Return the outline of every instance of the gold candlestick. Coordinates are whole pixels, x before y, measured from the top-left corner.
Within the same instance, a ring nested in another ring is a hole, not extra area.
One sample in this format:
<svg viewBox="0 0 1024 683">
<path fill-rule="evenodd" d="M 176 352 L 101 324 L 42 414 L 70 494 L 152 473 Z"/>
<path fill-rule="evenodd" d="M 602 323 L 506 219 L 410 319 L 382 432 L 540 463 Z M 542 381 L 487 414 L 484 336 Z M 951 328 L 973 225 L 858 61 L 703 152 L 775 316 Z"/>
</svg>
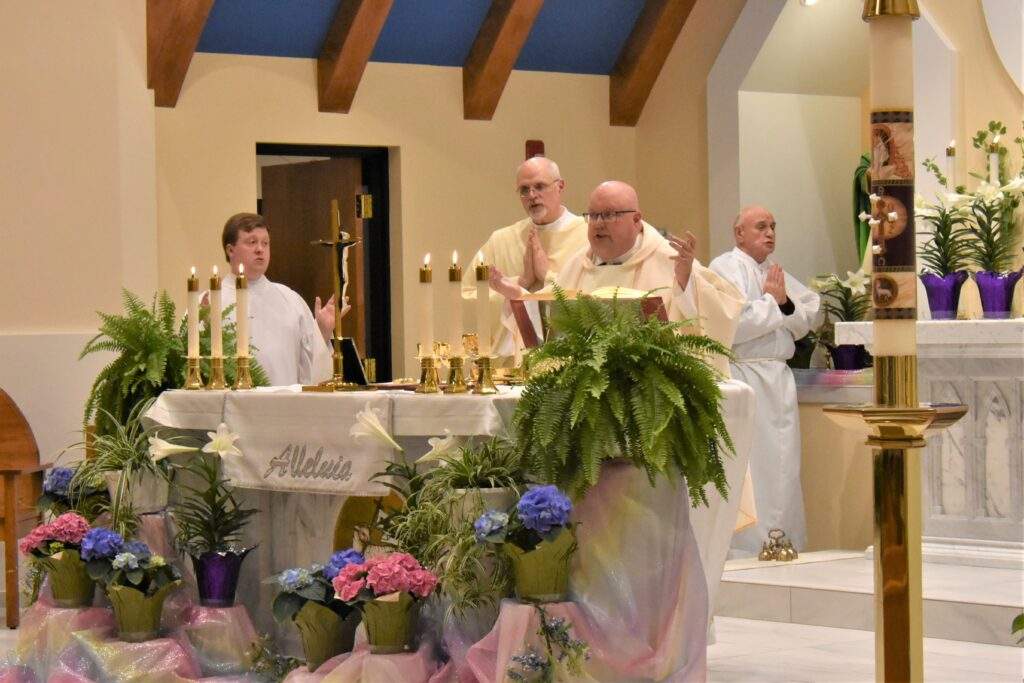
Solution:
<svg viewBox="0 0 1024 683">
<path fill-rule="evenodd" d="M 449 366 L 448 381 L 443 393 L 450 394 L 459 394 L 468 392 L 468 386 L 465 379 L 464 360 L 463 356 L 452 356 L 448 358 Z"/>
<path fill-rule="evenodd" d="M 199 358 L 188 357 L 187 362 L 187 376 L 184 388 L 188 390 L 199 390 L 203 388 L 202 380 L 200 370 L 200 365 Z"/>
<path fill-rule="evenodd" d="M 437 373 L 436 358 L 432 355 L 425 355 L 420 357 L 421 365 L 421 371 L 420 380 L 415 390 L 416 393 L 427 394 L 440 393 L 438 371 Z"/>
<path fill-rule="evenodd" d="M 477 368 L 477 377 L 472 393 L 482 395 L 490 395 L 497 394 L 498 392 L 493 379 L 490 356 L 480 356 L 475 361 Z"/>
<path fill-rule="evenodd" d="M 227 388 L 224 371 L 223 357 L 211 357 L 211 371 L 209 383 L 206 388 L 209 390 L 222 390 Z"/>
<path fill-rule="evenodd" d="M 363 368 L 365 377 L 368 384 L 372 384 L 376 383 L 376 363 L 375 358 L 367 357 L 362 360 Z"/>
<path fill-rule="evenodd" d="M 236 390 L 248 390 L 253 388 L 253 385 L 250 368 L 250 358 L 247 356 L 238 356 L 236 359 L 236 380 L 233 388 Z"/>
</svg>

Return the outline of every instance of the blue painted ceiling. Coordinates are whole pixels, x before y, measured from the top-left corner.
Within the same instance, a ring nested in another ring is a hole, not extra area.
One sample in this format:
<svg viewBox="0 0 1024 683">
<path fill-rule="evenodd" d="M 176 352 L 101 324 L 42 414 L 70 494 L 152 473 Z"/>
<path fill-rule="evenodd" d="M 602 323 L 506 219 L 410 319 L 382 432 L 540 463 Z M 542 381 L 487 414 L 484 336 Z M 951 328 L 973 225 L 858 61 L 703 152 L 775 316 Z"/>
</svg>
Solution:
<svg viewBox="0 0 1024 683">
<path fill-rule="evenodd" d="M 609 74 L 643 7 L 645 0 L 546 0 L 516 63 L 515 69 L 590 74 Z M 202 52 L 314 58 L 318 56 L 328 27 L 340 0 L 215 0 L 197 49 Z M 455 66 L 462 66 L 490 4 L 490 0 L 395 0 L 370 61 Z"/>
</svg>

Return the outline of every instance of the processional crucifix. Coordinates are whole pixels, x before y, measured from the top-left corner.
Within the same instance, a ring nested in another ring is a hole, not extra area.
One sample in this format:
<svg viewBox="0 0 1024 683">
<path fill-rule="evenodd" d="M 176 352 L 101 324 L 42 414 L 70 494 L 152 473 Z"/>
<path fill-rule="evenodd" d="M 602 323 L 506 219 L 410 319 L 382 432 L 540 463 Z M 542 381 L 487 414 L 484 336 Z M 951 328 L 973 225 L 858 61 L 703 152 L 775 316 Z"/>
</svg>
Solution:
<svg viewBox="0 0 1024 683">
<path fill-rule="evenodd" d="M 347 280 L 347 249 L 359 243 L 359 239 L 352 238 L 350 234 L 341 230 L 340 212 L 337 199 L 331 201 L 331 233 L 335 240 L 314 240 L 311 245 L 333 248 L 332 268 L 335 315 L 334 334 L 332 340 L 332 355 L 333 371 L 332 378 L 316 385 L 304 386 L 303 391 L 330 392 L 335 391 L 353 391 L 363 389 L 360 385 L 346 381 L 344 377 L 343 354 L 342 318 L 341 311 L 344 304 L 344 297 Z"/>
</svg>

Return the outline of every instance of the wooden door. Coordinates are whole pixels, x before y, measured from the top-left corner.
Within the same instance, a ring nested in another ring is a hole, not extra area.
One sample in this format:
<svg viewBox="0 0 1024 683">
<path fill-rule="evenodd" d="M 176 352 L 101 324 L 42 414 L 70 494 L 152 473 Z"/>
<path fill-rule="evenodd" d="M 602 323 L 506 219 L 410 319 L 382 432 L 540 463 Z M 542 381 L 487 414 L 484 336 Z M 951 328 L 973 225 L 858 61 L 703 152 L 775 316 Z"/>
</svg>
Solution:
<svg viewBox="0 0 1024 683">
<path fill-rule="evenodd" d="M 267 275 L 272 280 L 287 285 L 299 293 L 311 308 L 317 295 L 323 303 L 331 296 L 333 289 L 331 264 L 332 250 L 322 246 L 314 246 L 310 243 L 319 239 L 337 239 L 330 232 L 331 222 L 330 211 L 331 199 L 338 199 L 342 229 L 359 239 L 364 239 L 363 220 L 355 218 L 356 195 L 362 190 L 361 160 L 357 158 L 337 158 L 327 160 L 262 167 L 262 210 L 271 227 L 271 260 Z M 366 321 L 365 264 L 365 246 L 363 242 L 349 249 L 347 294 L 352 309 L 343 320 L 343 334 L 353 338 L 361 355 L 365 356 L 370 343 Z"/>
</svg>

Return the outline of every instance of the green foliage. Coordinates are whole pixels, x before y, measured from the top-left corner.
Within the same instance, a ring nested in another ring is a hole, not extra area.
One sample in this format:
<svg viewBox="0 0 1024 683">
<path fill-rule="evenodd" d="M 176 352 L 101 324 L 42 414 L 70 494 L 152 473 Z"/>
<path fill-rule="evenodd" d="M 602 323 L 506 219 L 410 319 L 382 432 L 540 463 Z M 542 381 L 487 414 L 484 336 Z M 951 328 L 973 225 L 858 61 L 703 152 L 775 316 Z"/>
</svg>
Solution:
<svg viewBox="0 0 1024 683">
<path fill-rule="evenodd" d="M 242 507 L 235 498 L 234 488 L 228 485 L 228 481 L 219 475 L 217 459 L 196 455 L 182 469 L 198 478 L 203 486 L 195 487 L 182 484 L 178 488 L 188 494 L 177 504 L 172 507 L 171 513 L 178 529 L 175 538 L 175 545 L 178 550 L 196 557 L 206 552 L 223 552 L 235 549 L 235 544 L 239 542 L 242 531 L 257 510 Z"/>
<path fill-rule="evenodd" d="M 517 490 L 524 481 L 520 455 L 513 442 L 501 437 L 494 437 L 479 444 L 471 443 L 458 449 L 454 456 L 441 456 L 442 466 L 430 472 L 428 480 L 431 486 L 443 489 L 464 488 L 512 488 Z"/>
<path fill-rule="evenodd" d="M 463 449 L 469 459 L 477 464 L 458 463 L 458 458 L 449 459 L 464 472 L 451 479 L 446 471 L 452 464 L 421 473 L 414 464 L 390 463 L 386 469 L 374 477 L 399 493 L 405 503 L 400 510 L 379 508 L 371 533 L 381 545 L 414 556 L 439 578 L 439 590 L 450 602 L 449 615 L 492 604 L 510 592 L 512 581 L 511 562 L 492 545 L 476 543 L 472 519 L 465 519 L 454 513 L 462 503 L 462 496 L 453 489 L 450 482 L 464 478 L 466 471 L 483 475 L 485 480 L 504 481 L 517 491 L 524 483 L 519 473 L 508 475 L 508 463 L 514 459 L 507 443 L 491 441 L 478 448 Z M 496 453 L 506 464 L 495 463 L 500 470 L 488 470 L 479 460 L 482 453 Z"/>
<path fill-rule="evenodd" d="M 943 277 L 966 268 L 970 250 L 968 246 L 970 231 L 966 226 L 966 218 L 960 208 L 952 208 L 939 204 L 920 213 L 923 220 L 931 226 L 930 232 L 920 233 L 928 235 L 928 240 L 919 248 L 919 255 L 923 263 L 923 272 L 929 272 Z"/>
<path fill-rule="evenodd" d="M 974 239 L 966 242 L 967 260 L 981 270 L 995 272 L 1005 272 L 1012 268 L 1017 229 L 1013 214 L 1019 201 L 1015 198 L 989 201 L 982 197 L 976 197 L 969 205 L 971 219 L 968 223 L 968 232 Z"/>
<path fill-rule="evenodd" d="M 111 434 L 115 422 L 124 423 L 135 406 L 148 399 L 157 397 L 162 391 L 183 386 L 187 369 L 187 330 L 185 321 L 178 322 L 174 303 L 166 291 L 160 291 L 148 308 L 140 297 L 123 289 L 124 315 L 98 313 L 102 322 L 98 334 L 85 345 L 79 358 L 98 352 L 110 352 L 118 354 L 96 377 L 87 399 L 84 412 L 84 422 L 89 423 L 95 416 L 98 435 Z M 224 326 L 225 374 L 229 383 L 234 381 L 235 324 L 227 321 Z M 251 366 L 254 385 L 268 384 L 265 372 L 254 362 Z M 202 307 L 200 315 L 201 329 L 208 330 L 209 307 Z M 202 354 L 209 356 L 209 332 L 201 336 Z M 202 365 L 206 378 L 209 374 L 209 361 L 205 358 Z M 233 308 L 228 306 L 222 313 L 226 317 Z"/>
<path fill-rule="evenodd" d="M 849 273 L 847 280 L 842 280 L 835 273 L 815 278 L 810 285 L 821 295 L 824 318 L 823 323 L 815 333 L 816 342 L 830 349 L 834 347 L 834 326 L 836 322 L 858 321 L 864 319 L 871 306 L 870 294 L 866 291 L 870 278 L 860 271 L 856 273 Z"/>
<path fill-rule="evenodd" d="M 1018 641 L 1019 644 L 1024 642 L 1024 611 L 1013 619 L 1011 626 L 1011 634 L 1022 633 L 1021 637 Z"/>
<path fill-rule="evenodd" d="M 138 526 L 138 519 L 131 502 L 131 488 L 141 475 L 151 475 L 171 481 L 171 474 L 165 461 L 154 462 L 149 453 L 149 437 L 156 434 L 156 430 L 148 430 L 142 425 L 141 416 L 152 406 L 153 398 L 135 404 L 124 419 L 119 419 L 100 408 L 98 414 L 105 418 L 109 431 L 96 436 L 92 442 L 95 455 L 80 462 L 69 485 L 69 493 L 72 498 L 82 498 L 101 481 L 106 481 L 106 475 L 118 475 L 118 483 L 108 503 L 104 501 L 98 505 L 111 515 L 110 528 L 128 538 Z M 65 449 L 84 449 L 86 443 L 80 442 Z"/>
<path fill-rule="evenodd" d="M 707 503 L 704 487 L 709 481 L 725 496 L 728 488 L 718 446 L 719 441 L 731 452 L 733 446 L 720 411 L 721 395 L 717 382 L 719 377 L 706 360 L 715 355 L 730 356 L 727 348 L 705 336 L 678 334 L 680 325 L 642 316 L 638 301 L 613 300 L 610 304 L 584 296 L 571 303 L 557 287 L 557 299 L 550 320 L 556 336 L 530 354 L 531 376 L 518 403 L 513 425 L 526 470 L 542 481 L 554 483 L 571 495 L 581 496 L 598 480 L 602 461 L 622 456 L 646 472 L 653 485 L 659 475 L 685 478 L 692 504 Z"/>
</svg>

